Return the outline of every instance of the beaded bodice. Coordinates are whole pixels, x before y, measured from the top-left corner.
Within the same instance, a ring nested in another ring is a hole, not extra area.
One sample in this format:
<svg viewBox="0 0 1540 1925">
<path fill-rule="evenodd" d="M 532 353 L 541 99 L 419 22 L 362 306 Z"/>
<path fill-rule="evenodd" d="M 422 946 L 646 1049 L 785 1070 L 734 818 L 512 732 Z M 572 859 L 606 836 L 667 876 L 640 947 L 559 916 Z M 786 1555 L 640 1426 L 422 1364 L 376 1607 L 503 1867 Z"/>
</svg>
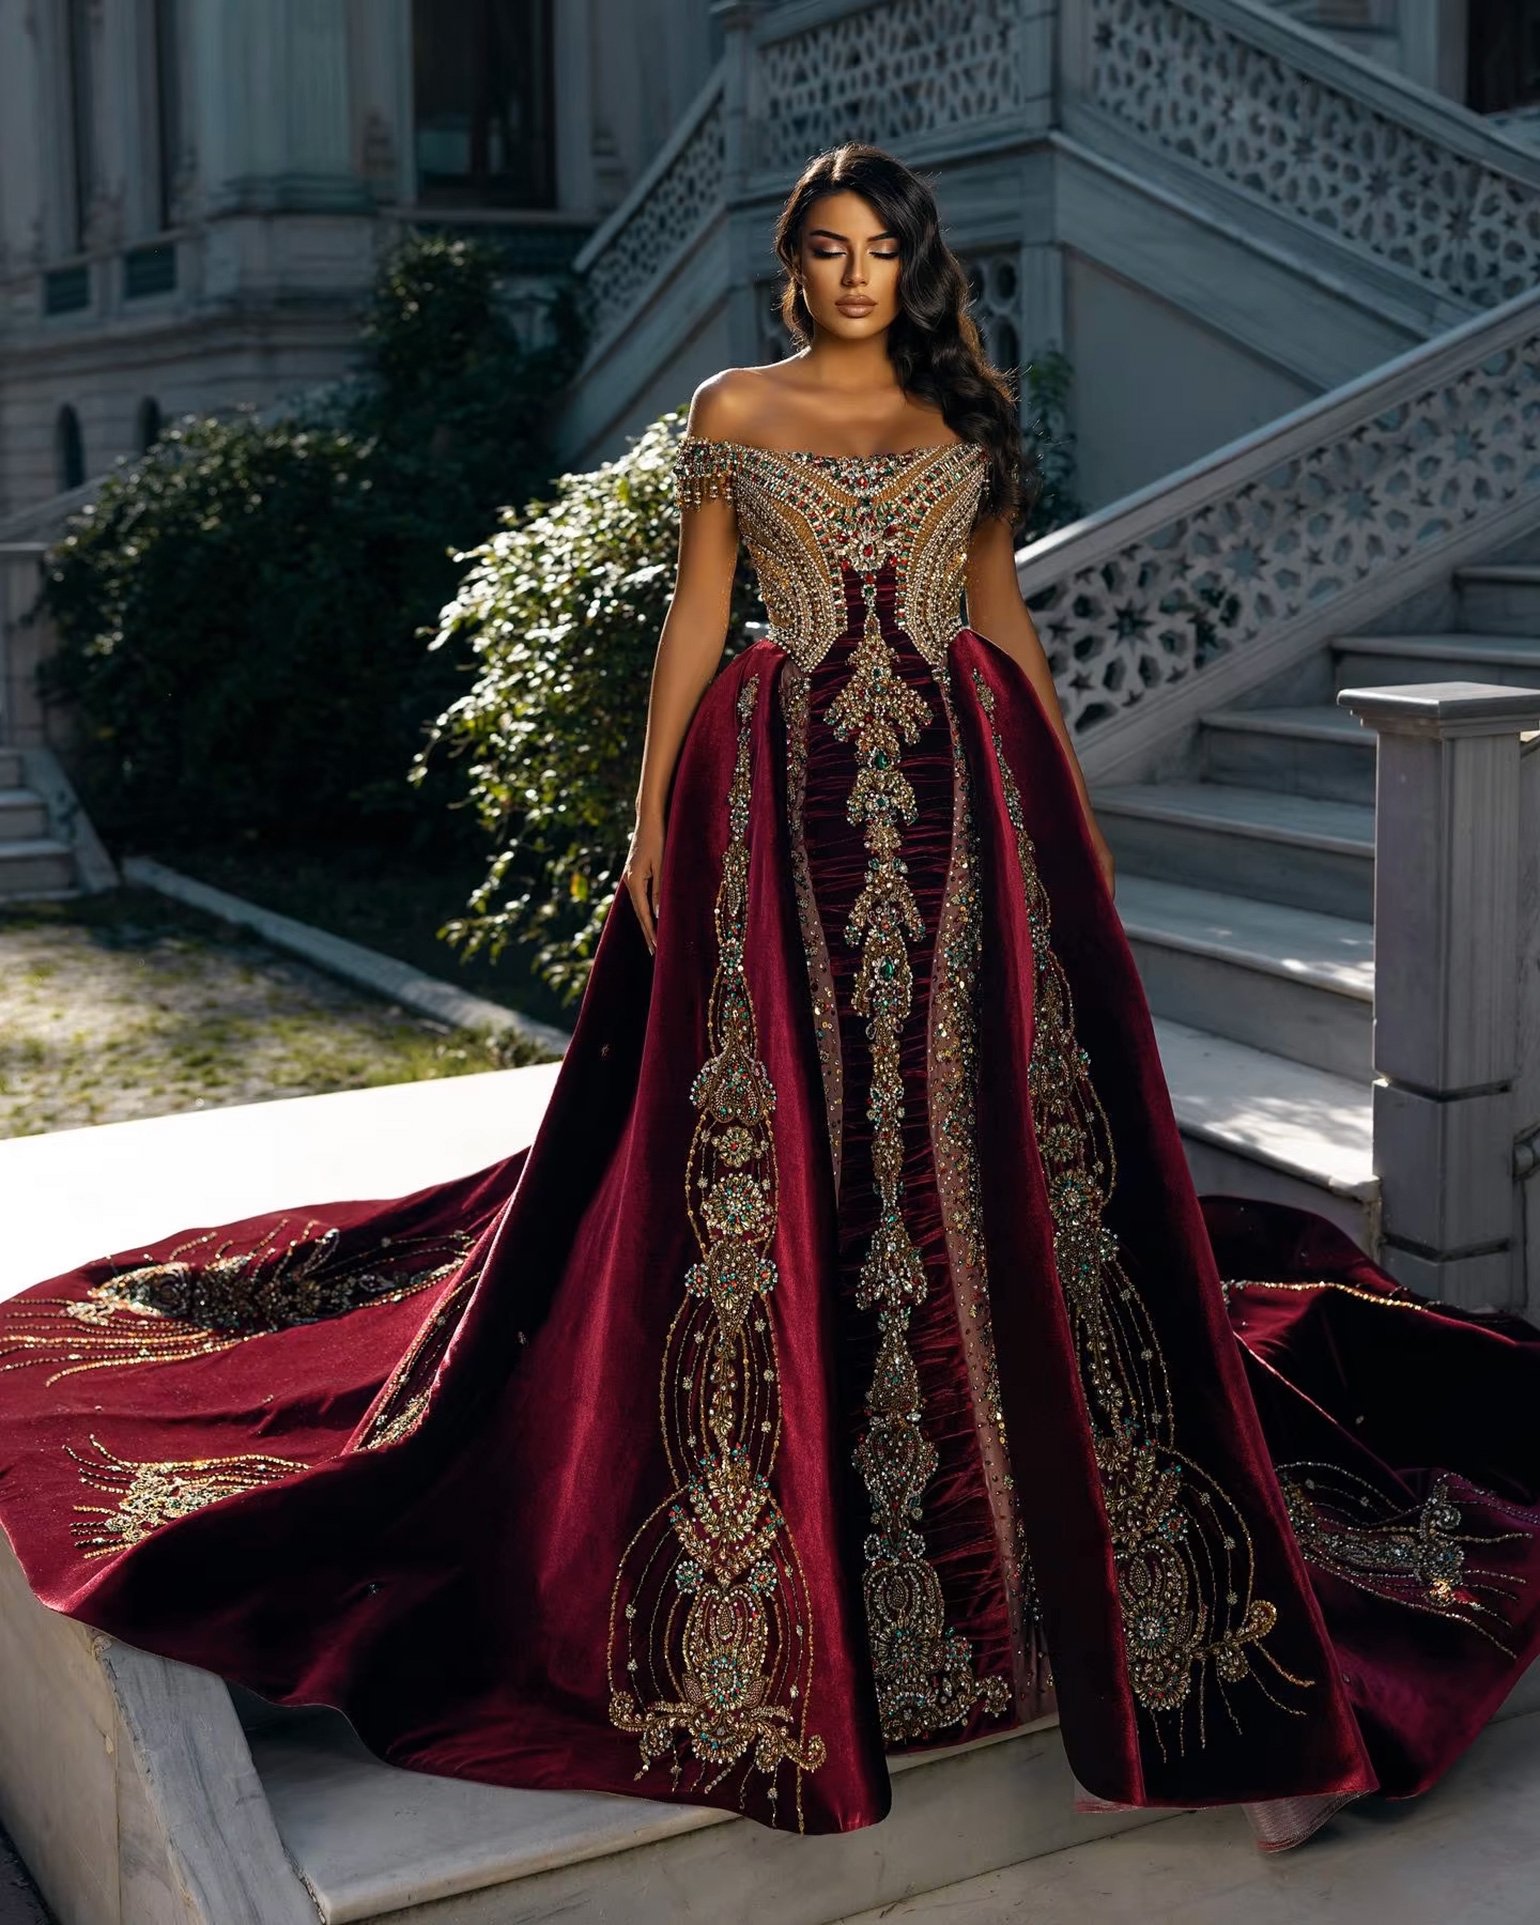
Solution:
<svg viewBox="0 0 1540 1925">
<path fill-rule="evenodd" d="M 871 609 L 884 572 L 892 575 L 891 622 L 937 668 L 958 625 L 969 538 L 988 477 L 987 451 L 978 443 L 959 442 L 868 456 L 780 450 L 684 434 L 677 445 L 673 467 L 681 505 L 697 506 L 707 497 L 729 498 L 756 573 L 773 639 L 809 669 L 851 628 L 850 588 L 856 586 Z"/>
</svg>

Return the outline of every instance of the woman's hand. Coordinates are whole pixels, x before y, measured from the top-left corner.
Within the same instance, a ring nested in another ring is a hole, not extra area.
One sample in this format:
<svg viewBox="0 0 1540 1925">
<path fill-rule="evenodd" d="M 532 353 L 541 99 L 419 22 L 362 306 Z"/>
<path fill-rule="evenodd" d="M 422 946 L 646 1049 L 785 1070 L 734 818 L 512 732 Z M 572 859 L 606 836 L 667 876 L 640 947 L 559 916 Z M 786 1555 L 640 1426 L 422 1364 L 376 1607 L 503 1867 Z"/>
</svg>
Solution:
<svg viewBox="0 0 1540 1925">
<path fill-rule="evenodd" d="M 1088 824 L 1097 861 L 1102 873 L 1109 895 L 1115 894 L 1115 858 L 1112 850 L 1098 826 L 1093 821 Z"/>
<path fill-rule="evenodd" d="M 659 905 L 658 891 L 661 869 L 664 834 L 661 822 L 639 819 L 634 829 L 623 875 L 651 954 L 656 950 L 656 916 Z"/>
</svg>

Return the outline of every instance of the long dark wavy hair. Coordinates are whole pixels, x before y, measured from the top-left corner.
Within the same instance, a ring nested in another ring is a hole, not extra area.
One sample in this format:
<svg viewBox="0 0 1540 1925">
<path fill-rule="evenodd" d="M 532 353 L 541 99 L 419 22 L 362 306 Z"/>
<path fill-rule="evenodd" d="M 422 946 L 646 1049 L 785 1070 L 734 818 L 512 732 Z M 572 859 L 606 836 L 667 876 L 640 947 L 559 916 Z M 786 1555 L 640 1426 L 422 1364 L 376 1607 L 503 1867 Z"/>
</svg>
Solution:
<svg viewBox="0 0 1540 1925">
<path fill-rule="evenodd" d="M 899 242 L 898 314 L 887 332 L 888 351 L 903 391 L 938 406 L 945 421 L 961 438 L 984 445 L 990 458 L 984 511 L 1004 517 L 1015 528 L 1025 519 L 1042 484 L 1033 461 L 1024 469 L 1016 371 L 997 370 L 987 358 L 980 330 L 971 313 L 972 293 L 965 268 L 943 239 L 936 198 L 929 183 L 889 152 L 865 142 L 847 141 L 812 157 L 795 183 L 776 221 L 773 244 L 786 278 L 778 294 L 779 315 L 798 346 L 811 342 L 815 326 L 801 289 L 797 261 L 811 204 L 824 193 L 848 189 L 864 198 Z"/>
</svg>

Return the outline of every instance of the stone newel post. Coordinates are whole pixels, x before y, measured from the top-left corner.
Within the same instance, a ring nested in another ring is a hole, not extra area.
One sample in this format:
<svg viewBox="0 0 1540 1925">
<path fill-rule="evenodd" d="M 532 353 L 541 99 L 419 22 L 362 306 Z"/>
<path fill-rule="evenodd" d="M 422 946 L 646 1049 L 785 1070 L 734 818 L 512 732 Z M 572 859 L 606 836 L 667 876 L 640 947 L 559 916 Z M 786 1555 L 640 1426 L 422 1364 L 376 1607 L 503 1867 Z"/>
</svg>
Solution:
<svg viewBox="0 0 1540 1925">
<path fill-rule="evenodd" d="M 1460 681 L 1345 690 L 1336 699 L 1378 733 L 1375 870 L 1374 1162 L 1382 1190 L 1383 1265 L 1410 1288 L 1464 1307 L 1512 1305 L 1522 1299 L 1522 1268 L 1514 1240 L 1514 1080 L 1518 1070 L 1519 734 L 1540 724 L 1540 691 Z"/>
</svg>

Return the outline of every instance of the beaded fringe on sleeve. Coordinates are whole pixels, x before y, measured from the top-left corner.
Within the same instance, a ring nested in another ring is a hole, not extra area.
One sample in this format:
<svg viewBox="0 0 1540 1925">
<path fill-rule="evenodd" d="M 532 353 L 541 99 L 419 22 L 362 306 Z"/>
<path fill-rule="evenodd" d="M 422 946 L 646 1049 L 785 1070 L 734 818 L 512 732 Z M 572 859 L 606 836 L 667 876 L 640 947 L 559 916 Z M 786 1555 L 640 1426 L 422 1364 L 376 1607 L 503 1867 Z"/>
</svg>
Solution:
<svg viewBox="0 0 1540 1925">
<path fill-rule="evenodd" d="M 698 507 L 707 498 L 721 498 L 736 502 L 737 449 L 733 443 L 712 440 L 687 433 L 680 438 L 676 451 L 673 471 L 680 506 Z"/>
</svg>

